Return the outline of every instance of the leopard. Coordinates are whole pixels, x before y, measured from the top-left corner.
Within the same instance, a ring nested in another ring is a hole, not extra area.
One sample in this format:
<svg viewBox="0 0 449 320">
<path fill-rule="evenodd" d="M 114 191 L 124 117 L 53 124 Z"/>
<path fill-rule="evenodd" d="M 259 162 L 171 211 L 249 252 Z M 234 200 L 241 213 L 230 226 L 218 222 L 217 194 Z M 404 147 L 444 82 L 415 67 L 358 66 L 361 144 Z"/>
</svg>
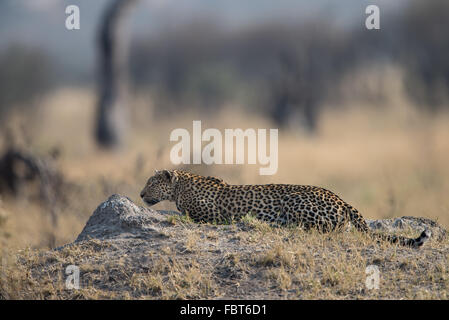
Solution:
<svg viewBox="0 0 449 320">
<path fill-rule="evenodd" d="M 227 224 L 240 221 L 244 217 L 249 215 L 272 225 L 281 226 L 296 226 L 306 230 L 315 229 L 322 233 L 340 231 L 351 225 L 358 231 L 368 235 L 379 242 L 386 241 L 390 243 L 415 248 L 421 247 L 431 236 L 430 230 L 426 229 L 416 238 L 409 238 L 391 234 L 372 231 L 363 217 L 357 210 L 334 193 L 324 188 L 310 185 L 280 184 L 248 185 L 235 185 L 226 183 L 222 179 L 210 176 L 202 176 L 187 171 L 162 169 L 155 171 L 154 175 L 149 178 L 141 192 L 140 196 L 146 205 L 151 206 L 166 200 L 174 202 L 181 214 L 187 216 L 196 223 Z"/>
</svg>

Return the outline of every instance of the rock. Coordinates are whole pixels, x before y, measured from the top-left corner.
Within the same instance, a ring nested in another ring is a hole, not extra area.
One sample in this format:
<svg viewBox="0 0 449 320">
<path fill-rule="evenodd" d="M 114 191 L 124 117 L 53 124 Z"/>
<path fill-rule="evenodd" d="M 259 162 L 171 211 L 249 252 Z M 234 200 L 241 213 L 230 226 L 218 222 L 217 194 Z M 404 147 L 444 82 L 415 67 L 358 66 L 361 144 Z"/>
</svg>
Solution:
<svg viewBox="0 0 449 320">
<path fill-rule="evenodd" d="M 368 226 L 373 230 L 385 232 L 392 233 L 408 230 L 418 233 L 420 233 L 426 229 L 432 231 L 432 238 L 438 241 L 442 241 L 447 235 L 447 231 L 439 224 L 431 219 L 419 217 L 403 216 L 405 217 L 387 219 L 373 220 L 366 219 Z"/>
<path fill-rule="evenodd" d="M 149 208 L 141 207 L 134 204 L 129 198 L 115 194 L 99 205 L 87 222 L 84 228 L 75 241 L 76 242 L 91 239 L 99 239 L 103 240 L 117 238 L 144 238 L 153 237 L 155 233 L 161 232 L 157 225 L 166 224 L 166 217 L 158 212 Z"/>
</svg>

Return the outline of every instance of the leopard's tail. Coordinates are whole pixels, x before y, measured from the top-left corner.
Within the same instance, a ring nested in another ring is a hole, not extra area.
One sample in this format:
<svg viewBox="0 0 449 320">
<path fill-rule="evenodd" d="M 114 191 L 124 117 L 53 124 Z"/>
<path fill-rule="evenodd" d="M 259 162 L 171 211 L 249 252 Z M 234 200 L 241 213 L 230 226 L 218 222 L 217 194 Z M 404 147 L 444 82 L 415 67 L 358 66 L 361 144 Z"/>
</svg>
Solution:
<svg viewBox="0 0 449 320">
<path fill-rule="evenodd" d="M 358 231 L 369 234 L 372 238 L 377 240 L 386 241 L 394 244 L 397 243 L 401 245 L 416 248 L 421 247 L 426 241 L 430 239 L 431 235 L 430 230 L 424 230 L 419 237 L 415 238 L 407 238 L 402 236 L 398 236 L 380 233 L 374 232 L 371 231 L 363 217 L 361 216 L 355 208 L 349 207 L 348 210 L 348 216 L 349 220 Z"/>
</svg>

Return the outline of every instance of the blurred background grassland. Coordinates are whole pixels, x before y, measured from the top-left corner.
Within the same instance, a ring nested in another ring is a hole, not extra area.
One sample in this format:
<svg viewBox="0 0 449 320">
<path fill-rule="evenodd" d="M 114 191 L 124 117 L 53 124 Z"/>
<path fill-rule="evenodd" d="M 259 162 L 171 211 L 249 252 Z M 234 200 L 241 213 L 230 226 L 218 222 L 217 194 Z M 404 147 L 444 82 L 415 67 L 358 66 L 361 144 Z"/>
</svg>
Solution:
<svg viewBox="0 0 449 320">
<path fill-rule="evenodd" d="M 33 186 L 26 186 L 18 194 L 0 193 L 0 239 L 4 248 L 49 247 L 73 241 L 97 205 L 112 193 L 121 193 L 143 206 L 138 194 L 155 168 L 184 169 L 200 174 L 217 176 L 232 184 L 292 183 L 317 185 L 332 190 L 358 209 L 367 218 L 418 216 L 433 218 L 449 228 L 449 100 L 449 46 L 446 32 L 449 26 L 449 6 L 447 1 L 399 1 L 395 6 L 381 0 L 381 31 L 368 31 L 363 28 L 364 8 L 358 1 L 342 1 L 338 8 L 327 1 L 317 1 L 318 5 L 300 1 L 293 6 L 290 1 L 261 5 L 260 10 L 276 9 L 273 17 L 258 11 L 255 4 L 244 6 L 232 1 L 215 10 L 202 1 L 193 1 L 186 14 L 173 2 L 157 5 L 155 1 L 140 1 L 138 10 L 130 16 L 131 29 L 129 67 L 130 90 L 127 104 L 128 116 L 126 136 L 122 146 L 113 152 L 99 148 L 94 138 L 97 93 L 94 37 L 100 14 L 109 1 L 80 2 L 81 13 L 88 12 L 82 23 L 82 40 L 77 41 L 63 28 L 65 15 L 45 21 L 37 19 L 63 9 L 65 2 L 41 1 L 42 6 L 29 6 L 23 1 L 3 1 L 0 18 L 8 13 L 22 19 L 5 21 L 1 33 L 8 34 L 0 44 L 0 156 L 12 144 L 44 158 L 56 147 L 59 155 L 55 163 L 69 186 L 55 190 L 57 199 L 64 192 L 64 200 L 57 207 L 57 225 L 52 224 L 48 207 L 38 200 Z M 171 146 L 170 132 L 178 127 L 192 130 L 192 120 L 202 120 L 202 128 L 279 128 L 279 171 L 273 176 L 259 176 L 259 165 L 172 165 L 169 158 Z M 23 33 L 29 23 L 37 37 L 45 45 L 40 45 Z M 158 18 L 148 26 L 144 18 L 160 14 L 167 19 Z M 175 209 L 174 204 L 160 203 L 157 209 Z"/>
</svg>

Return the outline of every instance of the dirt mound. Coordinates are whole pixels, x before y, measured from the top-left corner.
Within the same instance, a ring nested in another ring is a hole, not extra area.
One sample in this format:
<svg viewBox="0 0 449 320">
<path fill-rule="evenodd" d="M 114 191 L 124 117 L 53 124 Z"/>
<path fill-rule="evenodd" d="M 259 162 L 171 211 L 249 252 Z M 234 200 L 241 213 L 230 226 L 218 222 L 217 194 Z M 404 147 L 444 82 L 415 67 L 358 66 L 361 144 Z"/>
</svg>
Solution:
<svg viewBox="0 0 449 320">
<path fill-rule="evenodd" d="M 166 224 L 166 218 L 157 211 L 148 208 L 140 207 L 134 204 L 129 198 L 118 195 L 112 195 L 109 199 L 99 205 L 87 222 L 84 228 L 75 241 L 76 242 L 91 239 L 102 239 L 100 240 L 119 238 L 123 239 L 132 238 L 148 239 L 155 236 L 160 230 L 160 224 Z"/>
<path fill-rule="evenodd" d="M 23 253 L 9 278 L 19 290 L 15 293 L 0 287 L 0 294 L 5 297 L 25 298 L 76 299 L 118 298 L 183 299 L 376 299 L 447 298 L 449 273 L 447 267 L 449 248 L 447 238 L 433 238 L 420 249 L 406 248 L 385 243 L 380 244 L 357 232 L 347 232 L 323 235 L 316 232 L 305 232 L 296 228 L 273 228 L 266 224 L 250 217 L 245 217 L 241 222 L 228 225 L 196 224 L 177 214 L 169 214 L 138 206 L 125 196 L 113 195 L 96 209 L 75 241 L 57 249 L 45 252 L 28 251 Z M 376 220 L 367 221 L 372 229 L 391 231 L 408 236 L 417 236 L 424 228 L 431 229 L 434 234 L 447 233 L 436 223 L 427 219 L 405 217 L 398 219 Z M 366 287 L 366 266 L 377 266 L 381 276 L 380 289 L 372 290 Z M 66 288 L 67 266 L 78 266 L 80 273 L 80 289 L 70 289 Z"/>
</svg>

